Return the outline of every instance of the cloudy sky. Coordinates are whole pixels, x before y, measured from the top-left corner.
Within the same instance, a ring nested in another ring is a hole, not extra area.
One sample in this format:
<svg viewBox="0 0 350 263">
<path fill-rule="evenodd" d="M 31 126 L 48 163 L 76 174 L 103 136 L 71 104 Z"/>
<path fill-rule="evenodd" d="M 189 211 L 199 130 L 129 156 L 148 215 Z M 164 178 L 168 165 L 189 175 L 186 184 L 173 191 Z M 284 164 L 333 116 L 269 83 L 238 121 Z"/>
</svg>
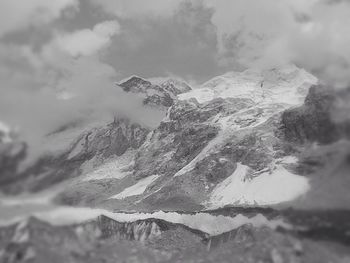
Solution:
<svg viewBox="0 0 350 263">
<path fill-rule="evenodd" d="M 123 0 L 0 0 L 0 120 L 24 127 L 52 126 L 66 122 L 67 118 L 87 112 L 93 107 L 98 113 L 115 107 L 116 102 L 110 99 L 113 92 L 113 82 L 134 74 L 146 77 L 178 76 L 195 85 L 225 72 L 250 67 L 274 67 L 288 63 L 295 63 L 335 86 L 344 87 L 350 83 L 350 1 L 342 0 Z M 57 101 L 57 93 L 68 94 L 73 99 Z"/>
</svg>

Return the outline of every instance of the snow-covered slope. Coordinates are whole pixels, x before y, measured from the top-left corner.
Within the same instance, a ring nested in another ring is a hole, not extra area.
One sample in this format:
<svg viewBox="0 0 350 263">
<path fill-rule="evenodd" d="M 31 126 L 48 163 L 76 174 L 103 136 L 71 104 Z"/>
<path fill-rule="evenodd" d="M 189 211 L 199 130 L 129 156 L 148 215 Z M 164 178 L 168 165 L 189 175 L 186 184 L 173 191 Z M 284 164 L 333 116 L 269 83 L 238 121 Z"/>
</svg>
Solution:
<svg viewBox="0 0 350 263">
<path fill-rule="evenodd" d="M 120 193 L 116 195 L 111 197 L 111 199 L 123 199 L 127 197 L 140 195 L 143 194 L 147 187 L 158 178 L 158 175 L 154 175 L 140 180 L 135 184 L 125 189 Z"/>
<path fill-rule="evenodd" d="M 272 205 L 292 200 L 306 193 L 309 189 L 308 178 L 299 175 L 293 174 L 280 165 L 276 167 L 273 171 L 263 173 L 255 178 L 249 175 L 249 167 L 241 164 L 238 164 L 234 173 L 216 186 L 210 195 L 209 201 L 205 205 L 212 208 L 222 207 L 228 205 L 239 205 L 244 204 L 253 206 L 254 205 Z"/>
<path fill-rule="evenodd" d="M 90 161 L 86 162 L 82 165 L 82 181 L 95 181 L 109 179 L 121 179 L 131 174 L 129 170 L 133 163 L 134 156 L 136 151 L 134 150 L 127 150 L 123 155 L 109 159 L 103 160 L 102 164 L 99 165 L 99 161 L 94 158 Z"/>
<path fill-rule="evenodd" d="M 256 103 L 284 103 L 292 105 L 298 105 L 302 103 L 308 91 L 309 86 L 317 83 L 317 79 L 315 77 L 304 70 L 292 65 L 278 69 L 274 69 L 261 71 L 255 70 L 248 70 L 241 72 L 230 72 L 212 79 L 203 84 L 201 87 L 190 92 L 179 95 L 180 100 L 186 100 L 191 98 L 195 98 L 201 103 L 207 102 L 216 98 L 243 98 L 250 99 Z"/>
</svg>

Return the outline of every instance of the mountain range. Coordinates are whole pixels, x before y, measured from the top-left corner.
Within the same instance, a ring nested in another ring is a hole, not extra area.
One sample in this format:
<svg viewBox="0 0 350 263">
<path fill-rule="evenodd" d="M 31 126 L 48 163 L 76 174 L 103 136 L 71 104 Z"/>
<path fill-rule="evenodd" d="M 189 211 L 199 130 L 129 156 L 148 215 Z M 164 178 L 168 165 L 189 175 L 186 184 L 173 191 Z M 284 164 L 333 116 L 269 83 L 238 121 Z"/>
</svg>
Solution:
<svg viewBox="0 0 350 263">
<path fill-rule="evenodd" d="M 10 129 L 0 126 L 0 165 L 1 169 L 0 188 L 6 194 L 3 203 L 11 196 L 27 199 L 28 203 L 97 209 L 97 215 L 103 214 L 108 219 L 94 219 L 94 228 L 103 233 L 112 227 L 122 229 L 122 239 L 140 240 L 134 234 L 141 229 L 145 240 L 167 231 L 173 241 L 181 235 L 182 243 L 191 240 L 205 240 L 207 246 L 212 237 L 233 231 L 235 238 L 255 237 L 260 242 L 265 238 L 275 240 L 284 239 L 274 232 L 260 232 L 258 225 L 231 228 L 226 231 L 212 232 L 184 221 L 182 213 L 198 215 L 198 211 L 205 211 L 212 215 L 228 216 L 233 210 L 234 216 L 250 214 L 242 221 L 257 222 L 279 220 L 281 216 L 294 226 L 298 224 L 293 213 L 289 214 L 289 208 L 301 214 L 302 226 L 315 227 L 315 223 L 309 223 L 307 214 L 311 211 L 348 210 L 350 202 L 348 191 L 350 184 L 350 121 L 346 118 L 339 118 L 339 104 L 345 93 L 322 84 L 313 75 L 295 66 L 291 65 L 267 70 L 248 70 L 241 72 L 230 72 L 214 78 L 195 88 L 182 80 L 165 78 L 149 79 L 134 76 L 115 84 L 115 88 L 142 99 L 142 107 L 160 112 L 152 121 L 152 125 L 136 122 L 126 116 L 116 116 L 107 123 L 68 125 L 47 135 L 47 150 L 40 158 L 24 169 L 18 168 L 26 156 L 27 145 L 11 133 Z M 136 213 L 136 217 L 125 225 L 111 214 L 113 212 Z M 173 216 L 151 214 L 148 218 L 155 218 L 159 221 L 146 221 L 139 213 L 163 213 L 163 211 L 181 213 Z M 26 224 L 52 231 L 39 217 Z M 72 237 L 73 232 L 78 230 L 67 227 L 62 234 L 80 240 L 80 235 Z M 4 231 L 14 239 L 17 225 Z M 269 254 L 273 260 L 268 262 L 280 262 L 278 256 Z M 331 220 L 321 214 L 319 222 Z M 248 221 L 254 216 L 264 216 L 256 221 Z M 281 224 L 281 228 L 290 231 L 289 225 Z M 230 241 L 227 237 L 220 236 L 219 240 Z M 202 222 L 202 216 L 192 222 Z M 331 224 L 341 216 L 335 216 Z"/>
</svg>

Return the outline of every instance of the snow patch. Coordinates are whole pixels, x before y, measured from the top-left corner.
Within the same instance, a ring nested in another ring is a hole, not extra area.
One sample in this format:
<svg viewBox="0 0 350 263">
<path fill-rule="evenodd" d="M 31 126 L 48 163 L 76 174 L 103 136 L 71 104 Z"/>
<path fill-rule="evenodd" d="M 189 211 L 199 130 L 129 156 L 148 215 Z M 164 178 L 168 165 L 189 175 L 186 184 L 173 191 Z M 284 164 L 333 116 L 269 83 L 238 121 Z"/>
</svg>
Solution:
<svg viewBox="0 0 350 263">
<path fill-rule="evenodd" d="M 83 164 L 83 177 L 82 181 L 90 181 L 108 179 L 121 179 L 131 174 L 131 167 L 134 162 L 133 158 L 135 154 L 135 150 L 129 150 L 121 156 L 112 159 L 97 167 L 98 168 L 92 168 L 88 166 L 93 166 L 93 163 L 89 163 L 92 161 L 89 161 Z"/>
<path fill-rule="evenodd" d="M 215 98 L 215 94 L 213 90 L 208 88 L 198 88 L 200 89 L 195 89 L 189 92 L 178 95 L 178 99 L 181 100 L 188 100 L 192 98 L 194 98 L 200 103 L 204 103 L 212 100 Z"/>
<path fill-rule="evenodd" d="M 113 160 L 111 160 L 100 166 L 92 172 L 88 173 L 82 181 L 89 181 L 107 179 L 121 179 L 130 174 L 130 172 L 125 172 L 120 169 L 121 168 L 117 161 Z"/>
<path fill-rule="evenodd" d="M 272 205 L 292 200 L 300 196 L 309 190 L 309 183 L 307 178 L 293 174 L 288 171 L 281 165 L 276 165 L 274 170 L 269 172 L 265 172 L 253 178 L 246 178 L 250 167 L 240 164 L 238 164 L 237 168 L 233 174 L 215 187 L 210 196 L 209 201 L 205 204 L 207 207 L 214 208 L 221 207 L 227 205 Z"/>
<path fill-rule="evenodd" d="M 14 235 L 11 241 L 14 243 L 19 244 L 28 242 L 30 238 L 29 233 L 29 232 L 27 229 L 27 220 L 22 220 L 17 226 L 15 230 L 15 231 Z"/>
<path fill-rule="evenodd" d="M 125 189 L 120 193 L 116 195 L 109 198 L 110 199 L 123 199 L 127 197 L 139 195 L 143 194 L 147 187 L 159 177 L 159 175 L 153 175 L 142 179 L 135 184 Z"/>
</svg>

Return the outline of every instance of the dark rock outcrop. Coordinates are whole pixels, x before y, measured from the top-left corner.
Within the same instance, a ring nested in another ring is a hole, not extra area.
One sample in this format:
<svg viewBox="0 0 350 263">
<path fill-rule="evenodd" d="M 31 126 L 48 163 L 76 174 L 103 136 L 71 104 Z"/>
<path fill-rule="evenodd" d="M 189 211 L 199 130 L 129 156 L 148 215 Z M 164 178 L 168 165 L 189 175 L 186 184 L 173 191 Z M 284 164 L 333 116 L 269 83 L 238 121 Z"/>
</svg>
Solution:
<svg viewBox="0 0 350 263">
<path fill-rule="evenodd" d="M 177 100 L 176 96 L 192 89 L 184 82 L 178 80 L 170 79 L 158 85 L 157 84 L 153 84 L 149 81 L 143 79 L 135 76 L 122 83 L 117 86 L 121 87 L 125 92 L 135 93 L 140 95 L 144 97 L 143 104 L 148 106 L 155 107 L 163 107 L 167 108 L 173 105 L 176 100 Z"/>
<path fill-rule="evenodd" d="M 134 76 L 128 80 L 118 85 L 122 87 L 125 92 L 132 92 L 134 93 L 143 92 L 147 89 L 151 87 L 152 87 L 152 83 L 141 78 Z"/>
<path fill-rule="evenodd" d="M 0 186 L 9 184 L 18 179 L 16 175 L 18 172 L 18 167 L 25 158 L 27 154 L 27 147 L 26 143 L 14 141 L 9 143 L 0 143 Z"/>
<path fill-rule="evenodd" d="M 324 86 L 314 86 L 311 87 L 303 105 L 297 108 L 287 110 L 282 114 L 281 127 L 284 137 L 288 141 L 299 143 L 316 142 L 323 144 L 327 144 L 338 140 L 342 137 L 347 136 L 344 131 L 349 130 L 345 127 L 350 127 L 350 123 L 336 123 L 332 115 L 338 95 L 336 91 Z"/>
<path fill-rule="evenodd" d="M 113 122 L 101 128 L 95 129 L 81 135 L 81 136 L 75 143 L 74 147 L 69 152 L 69 158 L 74 160 L 85 159 L 90 156 L 102 155 L 105 159 L 113 155 L 119 156 L 125 153 L 126 150 L 130 148 L 135 149 L 139 148 L 145 140 L 149 130 L 138 124 L 133 123 L 126 119 L 115 119 Z"/>
</svg>

